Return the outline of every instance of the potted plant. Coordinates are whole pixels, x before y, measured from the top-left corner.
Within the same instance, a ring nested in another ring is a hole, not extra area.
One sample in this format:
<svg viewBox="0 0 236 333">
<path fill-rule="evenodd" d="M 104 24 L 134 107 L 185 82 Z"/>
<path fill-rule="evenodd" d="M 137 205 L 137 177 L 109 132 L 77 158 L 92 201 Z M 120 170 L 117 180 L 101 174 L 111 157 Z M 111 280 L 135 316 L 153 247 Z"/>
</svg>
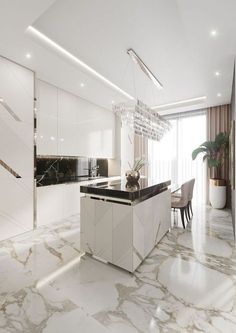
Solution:
<svg viewBox="0 0 236 333">
<path fill-rule="evenodd" d="M 199 153 L 203 153 L 203 161 L 207 160 L 208 166 L 212 172 L 210 173 L 214 176 L 209 180 L 209 199 L 211 204 L 213 208 L 221 209 L 225 207 L 226 201 L 226 180 L 222 179 L 221 170 L 222 172 L 222 167 L 228 155 L 229 139 L 229 135 L 225 133 L 221 132 L 216 136 L 214 141 L 207 141 L 202 144 L 192 152 L 192 159 L 195 160 Z"/>
<path fill-rule="evenodd" d="M 136 184 L 138 181 L 140 177 L 140 172 L 141 168 L 145 165 L 145 161 L 144 163 L 143 159 L 138 159 L 134 164 L 131 170 L 128 170 L 126 173 L 126 179 L 128 184 Z"/>
</svg>

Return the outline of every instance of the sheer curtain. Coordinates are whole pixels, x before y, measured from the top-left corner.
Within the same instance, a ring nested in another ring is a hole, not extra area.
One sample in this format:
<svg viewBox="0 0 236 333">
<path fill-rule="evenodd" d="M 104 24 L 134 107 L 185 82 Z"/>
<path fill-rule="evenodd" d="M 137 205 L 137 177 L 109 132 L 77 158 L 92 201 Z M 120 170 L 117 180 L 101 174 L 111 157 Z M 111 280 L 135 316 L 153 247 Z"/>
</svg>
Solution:
<svg viewBox="0 0 236 333">
<path fill-rule="evenodd" d="M 194 149 L 206 140 L 206 112 L 201 110 L 202 111 L 198 111 L 174 115 L 168 117 L 172 127 L 171 131 L 166 134 L 162 140 L 158 142 L 151 140 L 148 141 L 148 153 L 149 169 L 148 171 L 149 177 L 159 180 L 171 179 L 173 185 L 179 186 L 184 182 L 192 178 L 196 178 L 194 194 L 195 201 L 205 203 L 206 199 L 206 166 L 202 161 L 202 156 L 200 156 L 194 161 L 192 161 L 191 154 Z"/>
</svg>

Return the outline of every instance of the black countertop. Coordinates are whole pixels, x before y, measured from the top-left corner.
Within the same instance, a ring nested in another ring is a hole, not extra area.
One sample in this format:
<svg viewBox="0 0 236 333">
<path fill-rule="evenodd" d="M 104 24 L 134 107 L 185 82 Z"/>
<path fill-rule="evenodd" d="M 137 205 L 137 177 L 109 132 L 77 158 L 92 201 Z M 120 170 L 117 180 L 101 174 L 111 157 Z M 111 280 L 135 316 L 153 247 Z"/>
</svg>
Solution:
<svg viewBox="0 0 236 333">
<path fill-rule="evenodd" d="M 75 176 L 59 178 L 51 177 L 37 176 L 36 180 L 37 186 L 38 187 L 44 186 L 61 184 L 74 183 L 88 181 L 102 179 L 108 177 L 97 176 L 99 177 L 80 176 Z"/>
<path fill-rule="evenodd" d="M 100 183 L 96 183 L 80 187 L 80 192 L 92 195 L 92 194 L 97 195 L 114 198 L 124 199 L 132 201 L 141 201 L 145 200 L 162 192 L 168 189 L 172 182 L 169 180 L 162 182 L 147 178 L 141 178 L 137 185 L 131 186 L 127 184 L 126 179 L 122 179 L 118 181 L 104 182 Z"/>
</svg>

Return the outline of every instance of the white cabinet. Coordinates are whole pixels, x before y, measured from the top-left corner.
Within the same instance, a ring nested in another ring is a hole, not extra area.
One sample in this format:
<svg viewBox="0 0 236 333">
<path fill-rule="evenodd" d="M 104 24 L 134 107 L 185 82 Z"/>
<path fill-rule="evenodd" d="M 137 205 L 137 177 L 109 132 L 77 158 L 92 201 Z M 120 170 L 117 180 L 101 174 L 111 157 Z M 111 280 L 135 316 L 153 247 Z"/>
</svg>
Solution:
<svg viewBox="0 0 236 333">
<path fill-rule="evenodd" d="M 53 86 L 41 81 L 38 81 L 37 88 L 37 155 L 58 155 L 58 93 L 58 89 Z"/>
<path fill-rule="evenodd" d="M 80 186 L 85 185 L 92 184 L 93 182 L 97 183 L 110 180 L 119 180 L 121 177 L 109 177 L 111 178 L 106 178 L 95 180 L 73 183 L 37 187 L 37 226 L 45 225 L 65 219 L 73 215 L 80 215 L 80 198 L 85 194 L 80 192 Z"/>
<path fill-rule="evenodd" d="M 76 215 L 80 213 L 80 187 L 78 183 L 72 184 L 64 184 L 52 186 L 38 187 L 37 190 L 37 226 L 45 225 L 65 219 L 73 215 Z"/>
<path fill-rule="evenodd" d="M 114 158 L 115 126 L 115 117 L 113 113 L 107 110 L 101 108 L 83 99 L 68 93 L 60 89 L 58 95 L 59 100 L 58 107 L 58 138 L 59 154 L 69 156 L 81 156 L 99 158 Z"/>
<path fill-rule="evenodd" d="M 19 233 L 33 229 L 33 216 L 34 204 L 33 200 L 34 194 L 34 184 L 33 180 L 34 174 L 34 116 L 33 112 L 34 104 L 34 72 L 25 68 L 0 56 L 0 97 L 2 100 L 0 103 L 0 158 L 2 162 L 0 165 L 0 225 L 1 227 L 0 240 L 14 236 Z M 21 177 L 17 178 L 15 173 Z"/>
<path fill-rule="evenodd" d="M 41 81 L 38 81 L 38 120 L 37 143 L 38 147 L 37 152 L 40 155 L 82 156 L 96 158 L 115 158 L 115 117 L 114 113 L 89 102 L 79 97 L 57 88 Z"/>
</svg>

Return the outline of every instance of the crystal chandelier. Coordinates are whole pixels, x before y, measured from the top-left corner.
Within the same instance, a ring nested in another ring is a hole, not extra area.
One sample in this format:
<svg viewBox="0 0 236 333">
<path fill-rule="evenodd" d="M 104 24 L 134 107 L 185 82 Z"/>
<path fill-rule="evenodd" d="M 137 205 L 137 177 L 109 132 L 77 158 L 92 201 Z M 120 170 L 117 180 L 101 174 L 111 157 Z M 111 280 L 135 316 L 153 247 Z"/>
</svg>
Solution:
<svg viewBox="0 0 236 333">
<path fill-rule="evenodd" d="M 165 133 L 169 130 L 171 126 L 170 123 L 156 112 L 139 100 L 137 100 L 136 104 L 132 105 L 128 105 L 124 103 L 117 104 L 113 106 L 114 112 L 121 117 L 122 123 L 127 125 L 133 128 L 135 133 L 153 140 L 160 141 Z"/>
</svg>

